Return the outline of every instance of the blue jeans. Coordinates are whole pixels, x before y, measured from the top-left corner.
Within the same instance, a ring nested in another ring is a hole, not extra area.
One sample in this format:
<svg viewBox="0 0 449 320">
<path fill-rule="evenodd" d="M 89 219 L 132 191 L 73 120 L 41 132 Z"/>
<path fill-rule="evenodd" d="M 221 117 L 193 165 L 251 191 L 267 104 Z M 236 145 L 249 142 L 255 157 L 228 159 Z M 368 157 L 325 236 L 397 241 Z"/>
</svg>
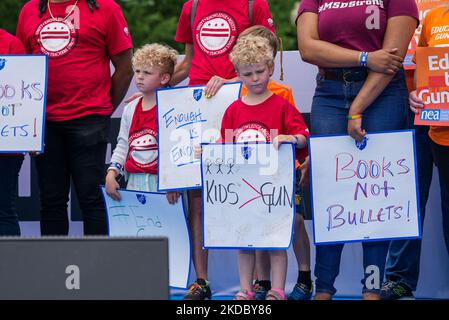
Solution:
<svg viewBox="0 0 449 320">
<path fill-rule="evenodd" d="M 347 116 L 351 104 L 364 84 L 364 81 L 350 82 L 327 80 L 320 74 L 318 74 L 316 91 L 313 100 L 311 114 L 311 135 L 342 134 L 347 134 Z M 377 131 L 401 130 L 406 128 L 408 109 L 408 92 L 406 87 L 404 71 L 400 70 L 382 93 L 363 113 L 362 127 L 368 132 Z M 334 244 L 330 245 L 319 245 L 316 249 L 316 263 L 315 267 L 316 285 L 316 291 L 333 294 L 337 291 L 334 286 L 335 280 L 339 273 L 341 255 L 344 244 Z M 380 273 L 380 283 L 383 279 L 384 270 L 389 241 L 381 241 L 377 242 L 363 242 L 363 267 L 365 271 L 369 265 L 378 266 Z M 365 285 L 365 278 L 371 274 L 364 272 L 365 276 L 362 280 L 363 292 L 370 292 L 379 293 L 380 288 L 368 289 Z M 332 69 L 333 73 L 339 72 L 343 73 L 361 69 L 357 68 L 349 68 L 347 69 Z"/>
<path fill-rule="evenodd" d="M 20 230 L 16 208 L 16 202 L 18 195 L 18 175 L 24 158 L 23 155 L 15 156 L 4 156 L 0 155 L 0 166 L 2 169 L 2 176 L 0 184 L 0 236 L 20 236 Z"/>
</svg>

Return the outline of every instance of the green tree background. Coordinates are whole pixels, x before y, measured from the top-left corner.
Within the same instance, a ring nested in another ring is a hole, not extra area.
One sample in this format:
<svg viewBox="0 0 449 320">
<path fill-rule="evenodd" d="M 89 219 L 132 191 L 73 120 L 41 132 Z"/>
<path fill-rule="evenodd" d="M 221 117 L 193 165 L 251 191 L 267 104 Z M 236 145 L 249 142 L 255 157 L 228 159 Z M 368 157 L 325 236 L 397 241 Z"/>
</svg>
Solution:
<svg viewBox="0 0 449 320">
<path fill-rule="evenodd" d="M 183 46 L 173 40 L 176 31 L 177 23 L 183 4 L 186 0 L 116 0 L 122 8 L 130 29 L 133 39 L 135 47 L 139 47 L 146 43 L 157 42 L 168 44 L 177 49 L 178 51 L 183 52 Z M 278 36 L 283 38 L 284 50 L 296 50 L 296 29 L 293 20 L 297 0 L 270 0 L 269 3 L 272 14 L 276 24 L 277 32 Z M 22 7 L 28 0 L 0 0 L 0 26 L 5 29 L 14 34 L 20 11 Z"/>
</svg>

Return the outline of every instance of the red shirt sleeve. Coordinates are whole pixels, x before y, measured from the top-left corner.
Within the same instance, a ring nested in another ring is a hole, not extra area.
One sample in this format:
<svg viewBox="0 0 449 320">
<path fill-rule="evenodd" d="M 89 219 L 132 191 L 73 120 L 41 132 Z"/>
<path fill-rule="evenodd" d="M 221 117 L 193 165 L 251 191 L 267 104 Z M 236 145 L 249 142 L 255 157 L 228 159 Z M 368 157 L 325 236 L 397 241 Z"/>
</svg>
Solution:
<svg viewBox="0 0 449 320">
<path fill-rule="evenodd" d="M 273 19 L 268 4 L 266 0 L 262 0 L 260 1 L 256 1 L 254 2 L 253 13 L 253 25 L 262 25 L 266 27 L 276 34 L 276 30 L 275 28 Z"/>
<path fill-rule="evenodd" d="M 293 106 L 290 103 L 286 102 L 284 109 L 285 134 L 292 135 L 302 135 L 306 137 L 306 138 L 310 136 L 310 134 L 306 124 L 300 112 Z M 304 159 L 308 154 L 308 148 L 306 147 L 301 149 L 297 149 L 296 154 L 297 158 L 300 160 Z"/>
<path fill-rule="evenodd" d="M 191 28 L 190 18 L 191 2 L 186 2 L 183 6 L 183 7 L 178 23 L 175 39 L 175 41 L 182 43 L 184 43 L 193 44 L 192 27 Z"/>
<path fill-rule="evenodd" d="M 398 1 L 390 0 L 388 6 L 387 15 L 388 13 L 388 18 L 394 17 L 397 16 L 409 16 L 413 17 L 417 20 L 418 26 L 419 24 L 419 14 L 417 4 L 415 0 L 404 0 Z"/>
<path fill-rule="evenodd" d="M 302 1 L 299 8 L 298 9 L 296 21 L 301 14 L 305 12 L 309 12 L 318 14 L 319 5 L 318 0 L 302 0 Z"/>
<path fill-rule="evenodd" d="M 24 8 L 20 13 L 16 29 L 16 36 L 22 44 L 24 47 L 25 53 L 32 53 L 31 45 L 27 39 L 26 35 L 23 29 L 24 24 L 26 20 L 26 18 L 24 17 L 26 13 L 25 12 L 26 8 Z"/>
<path fill-rule="evenodd" d="M 106 39 L 107 46 L 110 57 L 118 54 L 133 47 L 132 41 L 127 23 L 124 17 L 121 9 L 118 4 L 114 3 L 113 7 L 107 22 Z"/>
<path fill-rule="evenodd" d="M 13 37 L 11 38 L 10 49 L 10 54 L 26 54 L 26 51 L 23 45 L 19 39 L 15 37 Z"/>
<path fill-rule="evenodd" d="M 220 133 L 221 133 L 220 138 L 218 142 L 234 142 L 234 135 L 233 133 L 235 128 L 234 127 L 232 119 L 233 109 L 233 105 L 237 102 L 234 102 L 227 108 L 223 116 L 222 121 Z"/>
</svg>

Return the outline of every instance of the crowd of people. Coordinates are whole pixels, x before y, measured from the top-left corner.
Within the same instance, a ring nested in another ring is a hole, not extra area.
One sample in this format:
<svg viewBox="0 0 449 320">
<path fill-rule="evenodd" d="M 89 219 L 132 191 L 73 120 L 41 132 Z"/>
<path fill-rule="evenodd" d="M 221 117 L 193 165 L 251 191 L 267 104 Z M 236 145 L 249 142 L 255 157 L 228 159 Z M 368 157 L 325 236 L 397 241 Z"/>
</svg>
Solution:
<svg viewBox="0 0 449 320">
<path fill-rule="evenodd" d="M 291 88 L 271 79 L 279 43 L 276 34 L 275 23 L 266 0 L 187 0 L 182 8 L 175 39 L 185 45 L 184 58 L 177 63 L 177 51 L 164 44 L 147 44 L 133 52 L 132 37 L 120 7 L 114 0 L 30 0 L 21 10 L 15 37 L 0 28 L 0 54 L 47 54 L 49 59 L 44 153 L 32 154 L 37 169 L 40 194 L 40 227 L 42 235 L 67 235 L 69 230 L 67 207 L 71 180 L 73 181 L 82 212 L 85 235 L 107 235 L 107 218 L 99 185 L 105 184 L 107 195 L 120 201 L 118 177 L 125 174 L 128 189 L 157 192 L 157 159 L 141 159 L 133 156 L 134 140 L 146 133 L 157 139 L 156 90 L 178 84 L 188 78 L 188 85 L 203 85 L 206 98 L 214 96 L 225 83 L 239 81 L 243 83 L 241 98 L 230 105 L 223 116 L 221 128 L 223 142 L 248 142 L 240 130 L 255 124 L 277 132 L 277 136 L 265 135 L 263 141 L 278 145 L 287 142 L 296 144 L 298 183 L 303 188 L 307 188 L 308 172 L 307 140 L 310 135 L 347 134 L 361 142 L 369 132 L 415 129 L 421 215 L 424 216 L 432 177 L 433 164 L 437 165 L 440 182 L 444 237 L 449 252 L 449 128 L 438 126 L 413 126 L 413 118 L 424 106 L 414 88 L 407 88 L 406 77 L 413 77 L 413 71 L 404 72 L 403 63 L 411 38 L 420 24 L 416 0 L 348 1 L 302 0 L 296 20 L 299 53 L 304 61 L 317 66 L 316 87 L 311 108 L 310 132 L 294 102 Z M 343 244 L 316 245 L 315 282 L 311 279 L 310 242 L 304 224 L 303 209 L 295 219 L 293 246 L 298 265 L 298 278 L 292 292 L 285 294 L 287 255 L 285 250 L 240 250 L 238 256 L 240 288 L 234 298 L 238 300 L 311 300 L 329 300 L 336 294 L 335 281 L 339 273 Z M 366 276 L 361 280 L 363 300 L 412 298 L 418 282 L 421 239 L 387 241 L 363 242 L 363 268 L 372 265 L 378 266 L 384 283 L 377 288 L 366 287 Z M 192 260 L 197 279 L 190 287 L 184 298 L 188 300 L 212 299 L 212 293 L 208 275 L 208 252 L 202 246 L 202 190 L 188 190 L 188 219 L 193 251 Z M 0 158 L 4 179 L 0 185 L 0 235 L 18 235 L 20 231 L 16 209 L 18 175 L 23 159 L 22 154 L 2 154 Z M 449 25 L 449 3 L 432 8 L 423 20 L 419 47 L 449 46 L 449 28 L 435 28 Z M 120 130 L 109 168 L 104 173 L 104 163 L 110 125 L 110 116 L 124 99 L 133 76 L 140 94 L 129 98 L 121 118 Z M 167 192 L 167 201 L 172 204 L 178 201 L 180 192 Z M 378 13 L 374 26 L 366 22 Z M 209 41 L 203 35 L 208 32 L 216 37 Z M 236 134 L 225 137 L 224 130 L 232 130 Z M 226 35 L 217 32 L 218 22 Z M 109 71 L 111 61 L 115 72 Z"/>
</svg>

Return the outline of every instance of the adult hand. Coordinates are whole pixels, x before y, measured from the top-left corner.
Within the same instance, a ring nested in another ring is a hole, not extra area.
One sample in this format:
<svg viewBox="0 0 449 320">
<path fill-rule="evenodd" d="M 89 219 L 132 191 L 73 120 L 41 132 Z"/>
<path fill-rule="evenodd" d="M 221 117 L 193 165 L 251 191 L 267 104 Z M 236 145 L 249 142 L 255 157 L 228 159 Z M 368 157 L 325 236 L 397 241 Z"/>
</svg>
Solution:
<svg viewBox="0 0 449 320">
<path fill-rule="evenodd" d="M 114 200 L 119 201 L 121 200 L 121 196 L 117 189 L 121 188 L 116 180 L 116 174 L 114 170 L 109 170 L 107 175 L 106 178 L 105 188 L 106 192 L 110 198 L 111 197 Z"/>
<path fill-rule="evenodd" d="M 143 93 L 139 92 L 137 92 L 133 94 L 124 100 L 125 103 L 129 103 L 134 100 L 143 96 Z"/>
<path fill-rule="evenodd" d="M 357 118 L 359 119 L 348 120 L 348 133 L 351 137 L 360 142 L 364 141 L 363 140 L 366 135 L 366 131 L 361 127 L 362 123 L 362 118 Z"/>
<path fill-rule="evenodd" d="M 296 143 L 296 138 L 292 135 L 277 135 L 273 140 L 273 145 L 276 150 L 278 150 L 280 145 L 281 144 L 287 142 Z"/>
<path fill-rule="evenodd" d="M 169 203 L 169 204 L 173 205 L 178 202 L 179 196 L 180 198 L 180 193 L 176 191 L 171 191 L 166 193 L 166 197 Z"/>
<path fill-rule="evenodd" d="M 204 90 L 205 96 L 206 98 L 210 98 L 214 96 L 219 90 L 227 81 L 227 80 L 218 76 L 213 76 L 206 85 L 205 89 Z"/>
<path fill-rule="evenodd" d="M 302 188 L 306 187 L 309 183 L 310 177 L 309 171 L 310 165 L 310 161 L 309 156 L 307 156 L 302 164 L 300 164 L 299 168 L 301 172 L 301 177 L 299 183 Z"/>
<path fill-rule="evenodd" d="M 391 75 L 396 73 L 402 66 L 403 58 L 397 55 L 398 51 L 397 47 L 392 49 L 383 49 L 372 52 L 369 53 L 367 62 L 368 68 L 376 72 L 381 73 L 387 74 Z"/>
<path fill-rule="evenodd" d="M 422 100 L 418 97 L 416 90 L 415 90 L 411 92 L 410 91 L 409 98 L 410 110 L 416 114 L 419 114 L 421 109 L 425 108 L 424 107 L 424 104 Z"/>
</svg>

